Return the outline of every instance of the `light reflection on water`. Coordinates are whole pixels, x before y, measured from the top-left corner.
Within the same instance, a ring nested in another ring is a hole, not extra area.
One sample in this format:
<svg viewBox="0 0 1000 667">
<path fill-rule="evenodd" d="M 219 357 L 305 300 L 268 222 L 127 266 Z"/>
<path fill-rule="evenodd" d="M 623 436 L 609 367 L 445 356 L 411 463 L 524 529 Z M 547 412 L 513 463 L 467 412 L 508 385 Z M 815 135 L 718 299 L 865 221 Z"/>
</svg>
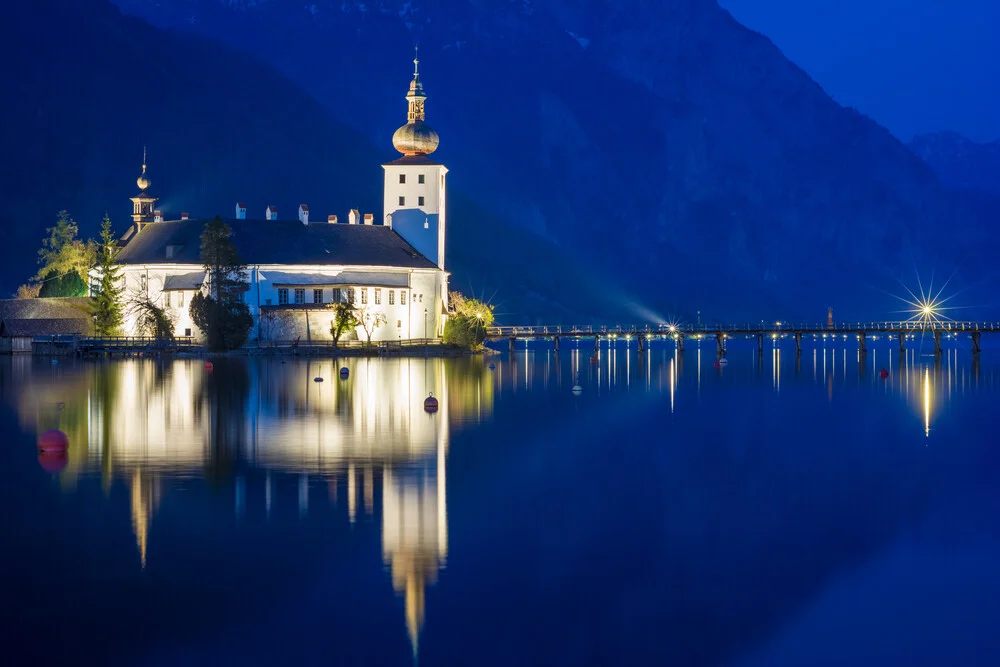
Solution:
<svg viewBox="0 0 1000 667">
<path fill-rule="evenodd" d="M 772 391 L 776 399 L 795 392 L 813 392 L 834 404 L 842 395 L 881 394 L 903 402 L 912 416 L 913 432 L 933 444 L 935 419 L 946 407 L 986 382 L 992 389 L 997 376 L 949 349 L 940 359 L 872 347 L 865 358 L 845 345 L 803 350 L 802 354 L 778 345 L 760 357 L 754 348 L 731 344 L 728 366 L 716 367 L 714 345 L 704 351 L 692 344 L 686 353 L 655 347 L 643 356 L 621 344 L 595 352 L 588 346 L 566 347 L 559 355 L 551 351 L 517 352 L 512 358 L 495 358 L 496 370 L 486 368 L 491 359 L 299 361 L 220 359 L 209 372 L 199 360 L 131 360 L 102 364 L 62 363 L 54 365 L 24 357 L 0 362 L 0 400 L 14 408 L 22 431 L 38 434 L 54 427 L 66 432 L 72 444 L 64 469 L 57 473 L 60 491 L 71 497 L 85 480 L 97 478 L 106 490 L 116 483 L 127 486 L 137 567 L 144 570 L 156 556 L 149 548 L 151 539 L 170 540 L 172 535 L 156 535 L 157 514 L 181 492 L 186 480 L 232 481 L 232 514 L 242 521 L 262 513 L 267 520 L 288 497 L 277 494 L 279 483 L 295 482 L 297 514 L 304 517 L 318 504 L 346 506 L 349 522 L 371 521 L 380 527 L 382 561 L 395 592 L 403 598 L 406 630 L 415 656 L 425 621 L 426 593 L 449 560 L 449 448 L 455 434 L 490 429 L 499 405 L 516 397 L 553 395 L 584 410 L 597 409 L 601 402 L 645 395 L 667 399 L 671 415 L 682 415 L 708 393 L 733 388 L 732 400 L 740 400 L 739 390 Z M 422 400 L 431 392 L 440 400 L 438 413 L 425 413 Z M 569 388 L 578 381 L 585 390 L 581 397 L 569 397 Z M 350 369 L 348 381 L 337 377 L 341 364 Z"/>
</svg>

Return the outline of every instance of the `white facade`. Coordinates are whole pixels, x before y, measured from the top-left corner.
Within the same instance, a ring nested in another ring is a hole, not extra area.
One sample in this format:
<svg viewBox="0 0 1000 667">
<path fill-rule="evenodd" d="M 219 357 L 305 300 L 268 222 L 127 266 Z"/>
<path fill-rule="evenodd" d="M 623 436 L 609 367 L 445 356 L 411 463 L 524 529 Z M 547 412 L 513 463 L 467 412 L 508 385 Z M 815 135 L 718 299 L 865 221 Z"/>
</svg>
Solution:
<svg viewBox="0 0 1000 667">
<path fill-rule="evenodd" d="M 397 221 L 397 230 L 412 244 L 420 250 L 441 269 L 445 268 L 446 208 L 446 176 L 448 169 L 443 165 L 430 163 L 424 164 L 409 164 L 397 162 L 384 165 L 384 224 L 391 226 Z M 406 211 L 419 212 L 423 217 L 412 230 L 403 223 Z M 436 256 L 426 253 L 425 248 L 436 247 Z"/>
<path fill-rule="evenodd" d="M 330 341 L 336 300 L 347 301 L 353 298 L 358 316 L 381 321 L 371 332 L 371 341 L 395 341 L 441 337 L 444 328 L 448 275 L 439 270 L 386 267 L 282 265 L 256 265 L 250 267 L 248 278 L 249 286 L 245 299 L 255 323 L 250 335 L 252 341 L 268 342 L 287 341 Z M 205 276 L 201 265 L 131 265 L 123 267 L 126 303 L 142 293 L 165 310 L 174 322 L 174 335 L 203 339 L 203 334 L 193 322 L 189 312 L 190 301 L 198 290 L 192 289 L 189 277 L 193 275 Z M 143 335 L 137 327 L 135 315 L 126 307 L 123 329 L 127 336 Z M 364 326 L 358 326 L 353 333 L 344 334 L 342 340 L 369 340 Z"/>
</svg>

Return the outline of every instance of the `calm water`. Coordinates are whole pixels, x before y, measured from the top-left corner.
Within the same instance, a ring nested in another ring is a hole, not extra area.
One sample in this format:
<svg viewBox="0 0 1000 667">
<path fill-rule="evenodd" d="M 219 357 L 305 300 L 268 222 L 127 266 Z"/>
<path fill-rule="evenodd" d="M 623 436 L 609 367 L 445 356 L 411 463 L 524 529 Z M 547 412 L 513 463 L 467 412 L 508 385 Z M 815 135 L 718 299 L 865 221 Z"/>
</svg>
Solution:
<svg viewBox="0 0 1000 667">
<path fill-rule="evenodd" d="M 1000 351 L 986 350 L 975 366 L 968 351 L 949 350 L 939 362 L 911 351 L 903 362 L 888 348 L 873 348 L 863 366 L 851 346 L 767 352 L 759 363 L 753 348 L 734 345 L 727 368 L 715 369 L 713 348 L 689 346 L 682 359 L 667 349 L 602 351 L 599 363 L 565 345 L 559 356 L 543 350 L 490 360 L 347 360 L 351 378 L 340 381 L 334 361 L 218 360 L 210 372 L 197 360 L 86 363 L 0 358 L 1 628 L 7 664 L 197 665 L 242 664 L 425 665 L 997 665 L 1000 657 L 1000 457 L 997 452 Z M 66 461 L 37 455 L 37 437 L 51 427 L 65 431 L 72 445 Z M 425 414 L 422 401 L 430 390 L 441 400 L 438 414 Z M 579 374 L 582 395 L 569 391 Z"/>
</svg>

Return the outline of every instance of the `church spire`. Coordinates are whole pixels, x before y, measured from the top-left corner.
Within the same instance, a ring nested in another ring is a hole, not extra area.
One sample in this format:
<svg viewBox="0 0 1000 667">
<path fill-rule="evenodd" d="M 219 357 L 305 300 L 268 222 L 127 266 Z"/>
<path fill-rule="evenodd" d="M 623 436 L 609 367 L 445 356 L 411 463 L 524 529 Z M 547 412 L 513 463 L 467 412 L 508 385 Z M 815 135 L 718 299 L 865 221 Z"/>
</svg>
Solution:
<svg viewBox="0 0 1000 667">
<path fill-rule="evenodd" d="M 434 152 L 439 144 L 439 138 L 436 132 L 426 124 L 425 106 L 426 96 L 420 79 L 419 64 L 419 52 L 415 46 L 414 71 L 406 97 L 408 104 L 407 124 L 399 128 L 393 135 L 393 144 L 396 149 L 405 156 L 427 155 Z"/>
<path fill-rule="evenodd" d="M 408 114 L 408 123 L 421 122 L 425 121 L 425 112 L 424 103 L 426 99 L 420 79 L 419 72 L 419 54 L 418 47 L 415 45 L 414 71 L 412 80 L 406 97 L 409 105 Z"/>
</svg>

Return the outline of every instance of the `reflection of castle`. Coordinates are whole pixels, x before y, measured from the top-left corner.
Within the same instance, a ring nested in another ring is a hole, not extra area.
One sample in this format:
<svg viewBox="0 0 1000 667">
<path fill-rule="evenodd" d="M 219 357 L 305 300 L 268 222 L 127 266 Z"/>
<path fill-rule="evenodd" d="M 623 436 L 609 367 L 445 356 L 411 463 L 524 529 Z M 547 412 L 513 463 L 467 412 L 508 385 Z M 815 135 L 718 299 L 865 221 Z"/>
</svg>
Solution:
<svg viewBox="0 0 1000 667">
<path fill-rule="evenodd" d="M 382 553 L 394 588 L 404 599 L 406 623 L 415 653 L 424 615 L 425 587 L 435 579 L 447 556 L 446 461 L 450 432 L 455 424 L 476 422 L 491 417 L 494 385 L 479 360 L 355 360 L 343 362 L 350 368 L 350 380 L 337 379 L 340 363 L 317 361 L 299 363 L 226 361 L 208 373 L 199 361 L 158 362 L 134 360 L 97 366 L 83 365 L 42 373 L 27 367 L 19 375 L 19 391 L 3 398 L 16 400 L 25 427 L 62 428 L 71 438 L 70 461 L 60 480 L 68 490 L 80 476 L 98 473 L 108 488 L 115 477 L 130 486 L 131 522 L 142 567 L 146 566 L 149 538 L 156 508 L 168 499 L 172 476 L 227 477 L 240 466 L 266 469 L 262 491 L 268 513 L 275 499 L 272 477 L 295 476 L 299 481 L 299 510 L 308 513 L 310 477 L 326 480 L 336 490 L 336 480 L 346 480 L 348 513 L 353 522 L 362 503 L 366 513 L 373 514 L 381 481 Z M 236 513 L 242 513 L 247 493 L 243 472 L 234 472 Z M 423 400 L 429 391 L 440 399 L 437 415 L 424 413 Z M 51 417 L 45 406 L 64 403 L 59 417 Z"/>
</svg>

